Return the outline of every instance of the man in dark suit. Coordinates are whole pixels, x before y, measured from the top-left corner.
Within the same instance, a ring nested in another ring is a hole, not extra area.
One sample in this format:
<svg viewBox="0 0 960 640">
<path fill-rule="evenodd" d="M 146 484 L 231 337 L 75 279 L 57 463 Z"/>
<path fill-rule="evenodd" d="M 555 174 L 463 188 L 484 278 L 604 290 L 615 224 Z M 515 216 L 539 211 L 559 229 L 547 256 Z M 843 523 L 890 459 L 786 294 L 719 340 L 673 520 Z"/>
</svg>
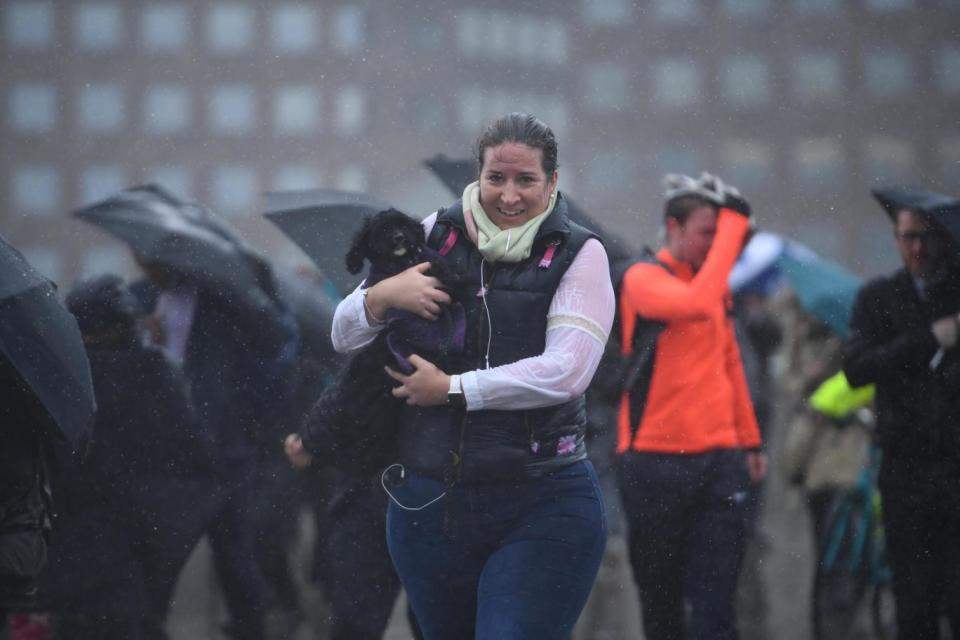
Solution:
<svg viewBox="0 0 960 640">
<path fill-rule="evenodd" d="M 851 386 L 875 383 L 878 436 L 883 455 L 879 476 L 888 560 L 892 569 L 900 639 L 939 639 L 939 618 L 942 609 L 950 619 L 954 637 L 960 637 L 960 490 L 960 351 L 957 347 L 960 304 L 960 270 L 957 266 L 957 250 L 946 231 L 935 220 L 917 208 L 887 207 L 895 226 L 895 237 L 904 267 L 890 276 L 879 278 L 865 285 L 856 297 L 851 320 L 851 334 L 844 347 L 843 367 Z"/>
</svg>

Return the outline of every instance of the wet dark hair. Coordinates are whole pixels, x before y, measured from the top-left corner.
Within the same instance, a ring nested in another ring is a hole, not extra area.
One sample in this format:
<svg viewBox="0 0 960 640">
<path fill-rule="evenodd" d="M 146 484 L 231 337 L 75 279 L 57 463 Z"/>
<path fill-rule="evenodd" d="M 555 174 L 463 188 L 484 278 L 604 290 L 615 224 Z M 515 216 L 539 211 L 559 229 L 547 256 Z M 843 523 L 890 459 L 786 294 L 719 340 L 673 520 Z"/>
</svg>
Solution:
<svg viewBox="0 0 960 640">
<path fill-rule="evenodd" d="M 691 212 L 696 209 L 703 206 L 710 206 L 716 211 L 717 207 L 715 203 L 701 196 L 692 194 L 688 195 L 683 195 L 672 198 L 665 203 L 664 216 L 664 221 L 669 218 L 675 219 L 681 226 L 685 224 Z"/>
<path fill-rule="evenodd" d="M 477 168 L 478 174 L 482 169 L 486 150 L 508 142 L 523 144 L 532 148 L 540 149 L 542 153 L 541 165 L 549 181 L 557 168 L 558 150 L 555 136 L 550 127 L 533 115 L 515 112 L 500 117 L 485 129 L 478 139 L 477 144 Z"/>
</svg>

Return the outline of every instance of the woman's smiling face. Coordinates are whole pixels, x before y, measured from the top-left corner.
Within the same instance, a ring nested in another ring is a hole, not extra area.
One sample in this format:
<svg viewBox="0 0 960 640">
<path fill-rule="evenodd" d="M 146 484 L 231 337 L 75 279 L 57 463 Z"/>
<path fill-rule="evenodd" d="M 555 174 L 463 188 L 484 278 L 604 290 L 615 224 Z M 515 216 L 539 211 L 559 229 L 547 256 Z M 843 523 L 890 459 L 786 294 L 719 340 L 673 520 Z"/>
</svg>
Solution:
<svg viewBox="0 0 960 640">
<path fill-rule="evenodd" d="M 557 172 L 548 178 L 542 166 L 542 150 L 520 143 L 506 142 L 484 150 L 483 163 L 480 175 L 480 202 L 488 218 L 501 229 L 516 228 L 544 212 L 557 183 Z"/>
</svg>

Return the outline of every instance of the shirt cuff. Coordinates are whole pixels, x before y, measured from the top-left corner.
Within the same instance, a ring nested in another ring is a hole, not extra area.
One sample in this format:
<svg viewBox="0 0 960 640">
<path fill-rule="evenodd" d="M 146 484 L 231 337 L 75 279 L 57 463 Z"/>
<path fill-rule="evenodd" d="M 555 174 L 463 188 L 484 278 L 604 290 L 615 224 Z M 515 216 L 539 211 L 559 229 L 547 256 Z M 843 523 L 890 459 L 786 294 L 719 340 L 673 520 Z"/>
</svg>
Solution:
<svg viewBox="0 0 960 640">
<path fill-rule="evenodd" d="M 381 325 L 373 324 L 368 319 L 364 303 L 364 295 L 362 291 L 360 291 L 358 297 L 353 301 L 354 307 L 354 311 L 358 320 L 359 326 L 365 329 L 374 329 L 379 330 L 380 326 Z"/>
<path fill-rule="evenodd" d="M 460 381 L 468 412 L 483 409 L 483 400 L 481 396 L 477 371 L 471 371 L 461 374 Z"/>
</svg>

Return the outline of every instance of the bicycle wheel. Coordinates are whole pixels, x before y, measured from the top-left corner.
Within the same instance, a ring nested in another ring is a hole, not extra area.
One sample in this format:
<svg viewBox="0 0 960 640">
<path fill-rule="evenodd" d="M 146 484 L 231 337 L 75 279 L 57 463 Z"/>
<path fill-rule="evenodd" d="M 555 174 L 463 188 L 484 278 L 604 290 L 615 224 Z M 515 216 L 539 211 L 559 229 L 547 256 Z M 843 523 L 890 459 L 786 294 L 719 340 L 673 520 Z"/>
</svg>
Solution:
<svg viewBox="0 0 960 640">
<path fill-rule="evenodd" d="M 874 637 L 880 640 L 893 640 L 896 636 L 896 613 L 892 582 L 892 572 L 886 561 L 885 550 L 885 537 L 882 516 L 881 498 L 879 493 L 874 493 L 872 502 L 874 519 L 870 545 L 871 581 L 872 585 L 871 604 L 871 618 Z"/>
<path fill-rule="evenodd" d="M 865 598 L 870 580 L 870 569 L 868 559 L 868 543 L 872 525 L 872 509 L 864 507 L 862 494 L 858 492 L 843 492 L 836 495 L 831 502 L 823 531 L 822 539 L 818 541 L 818 563 L 814 580 L 813 603 L 813 621 L 815 637 L 819 640 L 830 640 L 848 637 L 862 615 Z"/>
</svg>

